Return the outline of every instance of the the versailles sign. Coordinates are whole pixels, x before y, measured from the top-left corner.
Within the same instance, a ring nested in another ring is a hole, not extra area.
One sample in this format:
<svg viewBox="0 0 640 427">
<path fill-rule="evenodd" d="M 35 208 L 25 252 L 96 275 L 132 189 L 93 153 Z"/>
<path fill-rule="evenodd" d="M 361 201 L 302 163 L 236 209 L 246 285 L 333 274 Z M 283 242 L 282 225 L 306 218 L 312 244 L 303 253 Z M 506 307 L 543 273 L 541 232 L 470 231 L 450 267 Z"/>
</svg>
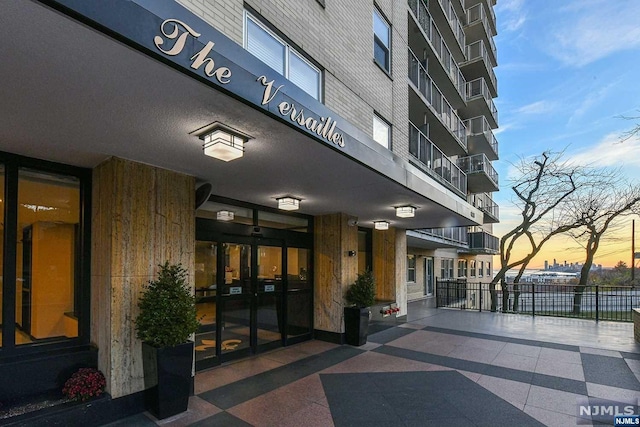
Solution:
<svg viewBox="0 0 640 427">
<path fill-rule="evenodd" d="M 336 131 L 336 122 L 330 117 L 315 117 L 307 112 L 301 107 L 289 101 L 283 100 L 277 104 L 277 112 L 290 121 L 323 139 L 340 147 L 345 147 L 343 134 Z M 166 56 L 175 57 L 184 51 L 190 37 L 196 39 L 202 35 L 178 19 L 165 19 L 160 26 L 161 35 L 156 35 L 153 40 L 155 47 Z M 233 71 L 228 67 L 215 63 L 214 59 L 210 56 L 215 45 L 214 41 L 209 41 L 199 51 L 189 52 L 190 58 L 190 67 L 194 70 L 203 72 L 206 77 L 223 85 L 230 83 L 233 77 Z M 255 80 L 260 84 L 259 88 L 262 92 L 261 105 L 268 107 L 284 86 L 280 85 L 276 87 L 273 80 L 262 74 Z M 174 41 L 170 47 L 170 41 Z"/>
</svg>

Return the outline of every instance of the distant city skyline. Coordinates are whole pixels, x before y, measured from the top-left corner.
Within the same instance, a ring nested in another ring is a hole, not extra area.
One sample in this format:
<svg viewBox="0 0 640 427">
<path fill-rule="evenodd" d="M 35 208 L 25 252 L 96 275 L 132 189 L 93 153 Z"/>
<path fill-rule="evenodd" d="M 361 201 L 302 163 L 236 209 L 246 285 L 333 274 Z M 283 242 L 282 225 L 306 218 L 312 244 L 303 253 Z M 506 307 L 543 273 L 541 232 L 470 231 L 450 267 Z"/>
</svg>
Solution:
<svg viewBox="0 0 640 427">
<path fill-rule="evenodd" d="M 564 151 L 576 162 L 597 166 L 618 167 L 631 179 L 640 178 L 640 137 L 621 142 L 620 135 L 634 125 L 635 121 L 623 120 L 621 116 L 640 116 L 640 87 L 637 83 L 637 71 L 640 67 L 640 25 L 636 22 L 640 12 L 640 2 L 632 0 L 609 1 L 603 0 L 567 0 L 560 3 L 550 0 L 527 1 L 521 0 L 500 0 L 497 4 L 498 35 L 496 41 L 500 53 L 496 70 L 499 83 L 499 97 L 495 100 L 500 112 L 499 128 L 496 133 L 499 143 L 500 160 L 494 164 L 499 175 L 502 190 L 492 197 L 500 206 L 500 223 L 494 227 L 495 236 L 500 237 L 517 223 L 519 213 L 510 202 L 513 194 L 508 183 L 514 172 L 513 164 L 523 157 L 539 155 L 545 150 Z M 597 254 L 595 262 L 608 267 L 613 266 L 621 260 L 631 264 L 631 225 L 628 217 L 614 239 L 604 243 Z M 556 258 L 573 262 L 584 262 L 584 250 L 568 236 L 561 236 L 549 242 L 531 264 L 531 268 L 542 268 L 545 260 Z"/>
</svg>

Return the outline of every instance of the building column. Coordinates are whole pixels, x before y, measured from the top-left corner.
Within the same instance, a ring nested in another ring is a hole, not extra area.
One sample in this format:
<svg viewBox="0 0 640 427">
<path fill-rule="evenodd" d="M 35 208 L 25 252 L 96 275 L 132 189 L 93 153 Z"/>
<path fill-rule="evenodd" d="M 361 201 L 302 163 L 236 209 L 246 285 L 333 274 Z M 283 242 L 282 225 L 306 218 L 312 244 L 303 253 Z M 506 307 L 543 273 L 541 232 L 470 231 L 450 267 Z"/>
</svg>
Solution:
<svg viewBox="0 0 640 427">
<path fill-rule="evenodd" d="M 355 225 L 349 225 L 349 216 L 344 212 L 314 217 L 314 328 L 318 337 L 331 341 L 337 342 L 341 341 L 341 335 L 344 331 L 343 312 L 345 292 L 348 286 L 354 282 L 357 276 L 358 266 L 358 256 L 349 256 L 349 251 L 358 251 L 358 229 Z"/>
<path fill-rule="evenodd" d="M 385 301 L 395 301 L 400 309 L 399 315 L 407 315 L 406 262 L 407 253 L 406 246 L 406 233 L 404 229 L 398 229 L 391 227 L 387 230 L 373 230 L 373 271 L 376 282 L 376 298 Z"/>
<path fill-rule="evenodd" d="M 195 228 L 195 181 L 193 177 L 122 159 L 112 158 L 94 168 L 93 177 L 91 304 L 92 309 L 91 326 L 91 338 L 99 346 L 98 365 L 107 380 L 107 391 L 115 398 L 141 391 L 144 387 L 141 348 L 141 343 L 136 337 L 134 320 L 138 313 L 137 303 L 144 285 L 155 277 L 159 266 L 167 260 L 171 263 L 181 263 L 188 273 L 189 282 L 193 284 L 194 272 Z"/>
</svg>

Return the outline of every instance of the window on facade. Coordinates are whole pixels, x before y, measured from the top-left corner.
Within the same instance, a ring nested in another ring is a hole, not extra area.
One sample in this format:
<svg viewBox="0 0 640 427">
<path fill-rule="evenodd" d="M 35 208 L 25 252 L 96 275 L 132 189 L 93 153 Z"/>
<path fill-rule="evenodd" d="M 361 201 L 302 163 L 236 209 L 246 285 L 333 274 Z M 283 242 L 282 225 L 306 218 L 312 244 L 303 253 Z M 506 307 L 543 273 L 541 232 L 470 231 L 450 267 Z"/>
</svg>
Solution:
<svg viewBox="0 0 640 427">
<path fill-rule="evenodd" d="M 320 70 L 314 66 L 299 53 L 279 37 L 269 30 L 251 15 L 245 11 L 245 30 L 244 45 L 245 49 L 300 88 L 316 99 L 320 100 L 321 76 Z"/>
<path fill-rule="evenodd" d="M 389 73 L 390 73 L 391 32 L 389 25 L 378 10 L 374 10 L 373 15 L 374 43 L 374 59 L 379 66 Z"/>
<path fill-rule="evenodd" d="M 448 279 L 453 278 L 453 268 L 454 270 L 453 263 L 454 259 L 448 259 L 444 258 L 442 259 L 441 260 L 441 278 L 444 279 Z"/>
<path fill-rule="evenodd" d="M 416 260 L 415 255 L 408 255 L 407 258 L 407 281 L 410 282 L 415 282 L 416 280 Z"/>
<path fill-rule="evenodd" d="M 469 264 L 470 266 L 470 277 L 476 277 L 476 260 L 470 260 Z"/>
<path fill-rule="evenodd" d="M 479 261 L 478 275 L 479 277 L 483 277 L 484 271 L 484 261 Z"/>
<path fill-rule="evenodd" d="M 491 271 L 491 262 L 487 262 L 486 265 L 486 275 L 487 277 L 491 277 L 492 272 Z"/>
<path fill-rule="evenodd" d="M 374 113 L 373 120 L 373 139 L 381 145 L 388 149 L 390 148 L 390 125 L 375 114 Z"/>
<path fill-rule="evenodd" d="M 21 345 L 46 339 L 78 337 L 77 299 L 79 246 L 80 200 L 80 184 L 77 178 L 40 172 L 29 169 L 20 169 L 18 176 L 18 194 L 17 239 L 15 243 L 16 259 L 16 324 L 15 345 Z"/>
<path fill-rule="evenodd" d="M 466 277 L 467 275 L 467 260 L 463 259 L 459 259 L 461 260 L 458 260 L 458 277 Z"/>
</svg>

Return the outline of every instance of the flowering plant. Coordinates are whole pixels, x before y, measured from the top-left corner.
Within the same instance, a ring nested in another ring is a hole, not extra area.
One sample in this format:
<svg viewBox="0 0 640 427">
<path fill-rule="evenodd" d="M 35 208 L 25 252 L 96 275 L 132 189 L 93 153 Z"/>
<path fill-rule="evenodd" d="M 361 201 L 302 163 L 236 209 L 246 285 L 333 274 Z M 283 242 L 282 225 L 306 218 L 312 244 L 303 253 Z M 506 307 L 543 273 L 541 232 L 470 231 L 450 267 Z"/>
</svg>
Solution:
<svg viewBox="0 0 640 427">
<path fill-rule="evenodd" d="M 94 368 L 81 368 L 71 376 L 71 378 L 66 381 L 62 391 L 67 398 L 74 400 L 84 401 L 97 396 L 101 395 L 104 391 L 106 384 L 105 376 L 98 370 Z"/>
</svg>

